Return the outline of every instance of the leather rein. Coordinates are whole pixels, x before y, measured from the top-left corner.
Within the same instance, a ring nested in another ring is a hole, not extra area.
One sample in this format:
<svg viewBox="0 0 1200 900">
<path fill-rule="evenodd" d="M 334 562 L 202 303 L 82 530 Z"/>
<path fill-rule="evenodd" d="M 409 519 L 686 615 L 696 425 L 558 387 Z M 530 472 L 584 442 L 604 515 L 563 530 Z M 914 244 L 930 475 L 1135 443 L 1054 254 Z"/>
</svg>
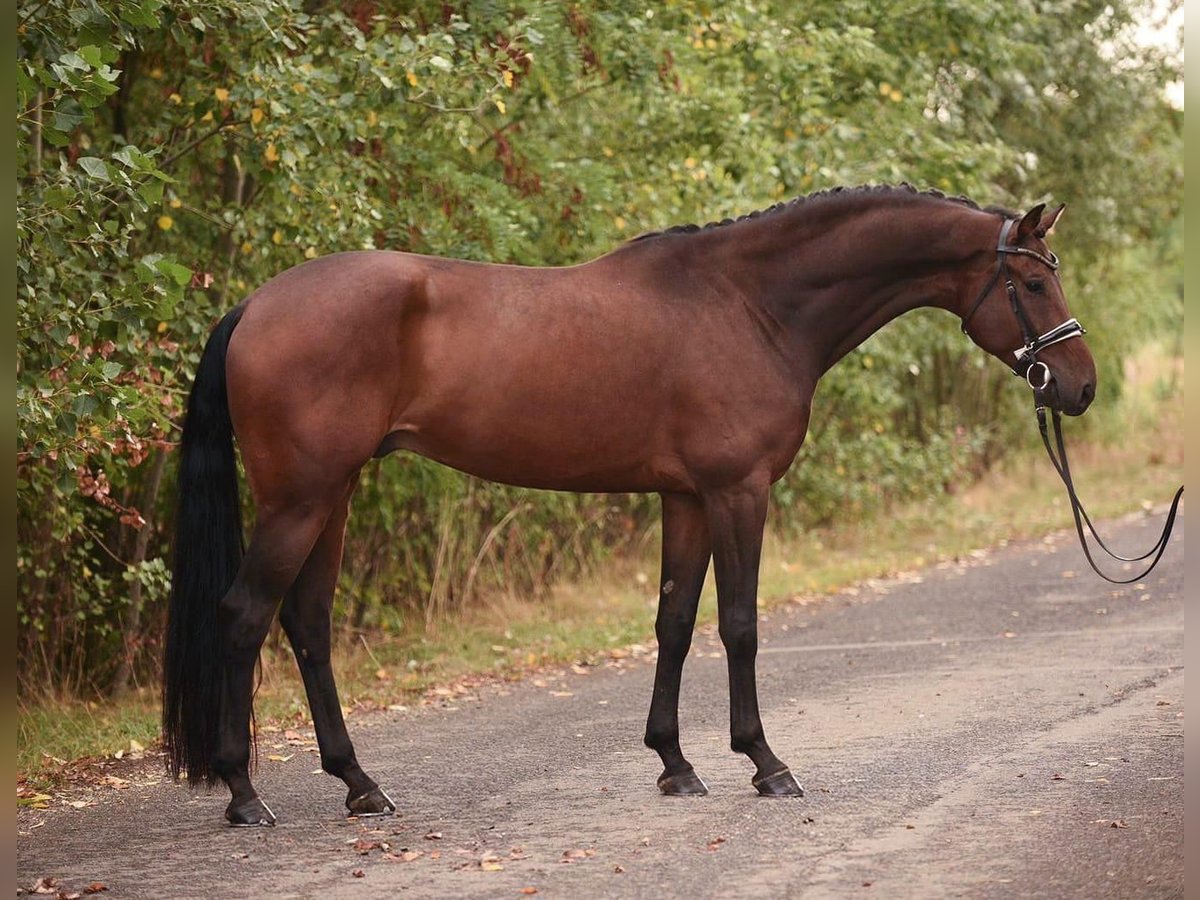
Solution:
<svg viewBox="0 0 1200 900">
<path fill-rule="evenodd" d="M 1008 272 L 1007 257 L 1011 254 L 1030 256 L 1057 272 L 1060 260 L 1052 253 L 1045 255 L 1034 250 L 1010 245 L 1007 240 L 1016 220 L 1006 219 L 999 235 L 996 266 L 962 323 L 962 331 L 967 334 L 967 325 L 997 283 L 1003 279 L 1008 300 L 1021 330 L 1023 346 L 1013 351 L 1016 362 L 1012 367 L 1014 375 L 1023 376 L 1033 393 L 1040 435 L 1053 466 L 1066 487 L 1079 540 L 1085 556 L 1092 569 L 1103 579 L 1113 584 L 1126 584 L 1141 580 L 1155 568 L 1168 545 L 1184 490 L 1182 485 L 1176 492 L 1159 538 L 1149 550 L 1138 556 L 1127 557 L 1114 553 L 1101 538 L 1075 490 L 1062 431 L 1061 414 L 1057 408 L 1050 408 L 1055 443 L 1051 443 L 1044 399 L 1045 391 L 1053 379 L 1049 366 L 1037 358 L 1038 352 L 1052 345 L 1087 333 L 1077 319 L 1071 318 L 1041 335 L 1037 335 L 1020 301 L 1015 284 Z M 1085 524 L 1099 547 L 1112 559 L 1128 563 L 1151 559 L 1146 568 L 1137 575 L 1127 578 L 1113 578 L 1103 572 L 1093 558 L 1084 529 Z"/>
</svg>

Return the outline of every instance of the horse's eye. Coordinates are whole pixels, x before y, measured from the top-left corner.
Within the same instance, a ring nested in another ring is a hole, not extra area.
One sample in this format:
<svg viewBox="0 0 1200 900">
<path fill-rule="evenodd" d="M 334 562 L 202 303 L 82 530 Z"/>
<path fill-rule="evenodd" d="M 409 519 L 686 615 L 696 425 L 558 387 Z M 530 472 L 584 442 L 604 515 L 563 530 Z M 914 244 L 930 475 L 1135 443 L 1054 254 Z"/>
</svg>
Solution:
<svg viewBox="0 0 1200 900">
<path fill-rule="evenodd" d="M 1045 284 L 1043 280 L 1034 280 L 1026 282 L 1026 287 L 1031 293 L 1040 294 L 1044 292 Z"/>
</svg>

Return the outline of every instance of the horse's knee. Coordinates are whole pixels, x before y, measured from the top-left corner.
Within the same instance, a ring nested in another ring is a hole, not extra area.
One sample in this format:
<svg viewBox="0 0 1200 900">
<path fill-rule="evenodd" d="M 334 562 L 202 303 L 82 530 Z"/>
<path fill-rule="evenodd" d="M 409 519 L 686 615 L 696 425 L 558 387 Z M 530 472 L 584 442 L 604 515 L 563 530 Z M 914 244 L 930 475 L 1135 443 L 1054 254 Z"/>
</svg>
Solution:
<svg viewBox="0 0 1200 900">
<path fill-rule="evenodd" d="M 657 632 L 656 636 L 661 659 L 674 660 L 677 664 L 681 665 L 689 653 L 691 644 L 691 633 L 681 633 L 675 630 L 665 629 Z"/>
<path fill-rule="evenodd" d="M 719 634 L 730 660 L 753 660 L 757 653 L 757 635 L 756 622 L 752 620 L 747 622 L 734 621 L 721 623 L 719 627 Z"/>
</svg>

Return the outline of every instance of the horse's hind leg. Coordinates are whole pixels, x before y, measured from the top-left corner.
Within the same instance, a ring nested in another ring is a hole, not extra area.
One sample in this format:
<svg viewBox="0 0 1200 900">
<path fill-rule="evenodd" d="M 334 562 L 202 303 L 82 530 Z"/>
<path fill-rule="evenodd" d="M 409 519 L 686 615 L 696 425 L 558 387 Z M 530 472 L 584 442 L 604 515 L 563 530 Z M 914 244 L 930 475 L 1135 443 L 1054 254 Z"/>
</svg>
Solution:
<svg viewBox="0 0 1200 900">
<path fill-rule="evenodd" d="M 656 625 L 659 652 L 653 693 L 644 741 L 659 754 L 665 766 L 657 784 L 663 793 L 674 795 L 701 795 L 707 793 L 707 788 L 682 753 L 679 744 L 678 706 L 682 669 L 690 647 L 699 598 L 710 560 L 711 547 L 704 508 L 697 497 L 664 493 L 662 560 L 659 607 Z"/>
<path fill-rule="evenodd" d="M 385 815 L 394 812 L 395 805 L 359 765 L 344 722 L 331 664 L 331 615 L 335 589 L 342 558 L 344 535 L 350 497 L 357 482 L 357 475 L 349 485 L 344 497 L 330 515 L 325 527 L 284 600 L 280 613 L 281 623 L 292 645 L 304 683 L 320 750 L 322 769 L 346 782 L 349 791 L 345 805 L 353 815 Z"/>
<path fill-rule="evenodd" d="M 260 505 L 260 517 L 238 575 L 219 606 L 218 622 L 222 633 L 222 685 L 218 745 L 212 768 L 226 783 L 233 795 L 225 816 L 234 825 L 274 825 L 275 817 L 258 796 L 249 779 L 250 723 L 255 663 L 281 597 L 290 585 L 326 524 L 332 503 L 305 499 L 289 505 Z"/>
</svg>

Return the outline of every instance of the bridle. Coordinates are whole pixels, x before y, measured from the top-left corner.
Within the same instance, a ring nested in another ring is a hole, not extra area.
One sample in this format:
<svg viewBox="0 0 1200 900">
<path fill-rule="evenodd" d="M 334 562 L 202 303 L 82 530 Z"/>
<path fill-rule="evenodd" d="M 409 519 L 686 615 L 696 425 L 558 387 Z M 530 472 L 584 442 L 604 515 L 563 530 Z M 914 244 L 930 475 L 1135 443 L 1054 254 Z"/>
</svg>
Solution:
<svg viewBox="0 0 1200 900">
<path fill-rule="evenodd" d="M 1003 279 L 1008 299 L 1021 331 L 1024 346 L 1013 351 L 1017 363 L 1011 367 L 1014 375 L 1023 376 L 1033 393 L 1040 434 L 1051 462 L 1066 487 L 1078 536 L 1085 556 L 1092 569 L 1102 578 L 1114 584 L 1126 584 L 1141 580 L 1155 568 L 1168 545 L 1184 490 L 1182 485 L 1176 492 L 1159 538 L 1149 550 L 1140 556 L 1124 557 L 1111 551 L 1098 534 L 1075 490 L 1062 431 L 1061 414 L 1057 408 L 1050 408 L 1055 440 L 1052 448 L 1047 423 L 1045 393 L 1053 379 L 1049 365 L 1037 358 L 1038 352 L 1050 346 L 1087 333 L 1077 319 L 1070 318 L 1041 335 L 1037 335 L 1022 305 L 1015 285 L 1008 272 L 1007 256 L 1017 254 L 1032 257 L 1056 272 L 1060 266 L 1057 256 L 1008 244 L 1009 235 L 1016 220 L 1005 218 L 996 247 L 997 261 L 995 268 L 962 322 L 962 333 L 967 333 L 967 325 L 998 282 Z M 1092 556 L 1084 530 L 1084 524 L 1102 550 L 1111 558 L 1123 562 L 1137 562 L 1152 558 L 1147 567 L 1137 575 L 1127 578 L 1112 578 L 1100 570 Z"/>
<path fill-rule="evenodd" d="M 1037 359 L 1037 352 L 1055 344 L 1087 333 L 1077 319 L 1070 318 L 1041 335 L 1036 335 L 1031 322 L 1022 305 L 1014 282 L 1008 273 L 1007 260 L 1008 255 L 1023 255 L 1036 259 L 1055 273 L 1059 268 L 1059 258 L 1051 252 L 1046 255 L 1034 250 L 1008 244 L 1008 238 L 1016 220 L 1006 218 L 1002 226 L 996 248 L 997 264 L 962 323 L 962 331 L 966 335 L 968 324 L 997 283 L 1003 279 L 1008 299 L 1021 331 L 1024 346 L 1013 351 L 1016 363 L 1012 368 L 1015 375 L 1024 376 L 1031 389 L 1036 392 L 1043 392 L 1052 379 L 1049 367 Z M 1033 374 L 1037 369 L 1040 383 L 1035 383 Z"/>
</svg>

